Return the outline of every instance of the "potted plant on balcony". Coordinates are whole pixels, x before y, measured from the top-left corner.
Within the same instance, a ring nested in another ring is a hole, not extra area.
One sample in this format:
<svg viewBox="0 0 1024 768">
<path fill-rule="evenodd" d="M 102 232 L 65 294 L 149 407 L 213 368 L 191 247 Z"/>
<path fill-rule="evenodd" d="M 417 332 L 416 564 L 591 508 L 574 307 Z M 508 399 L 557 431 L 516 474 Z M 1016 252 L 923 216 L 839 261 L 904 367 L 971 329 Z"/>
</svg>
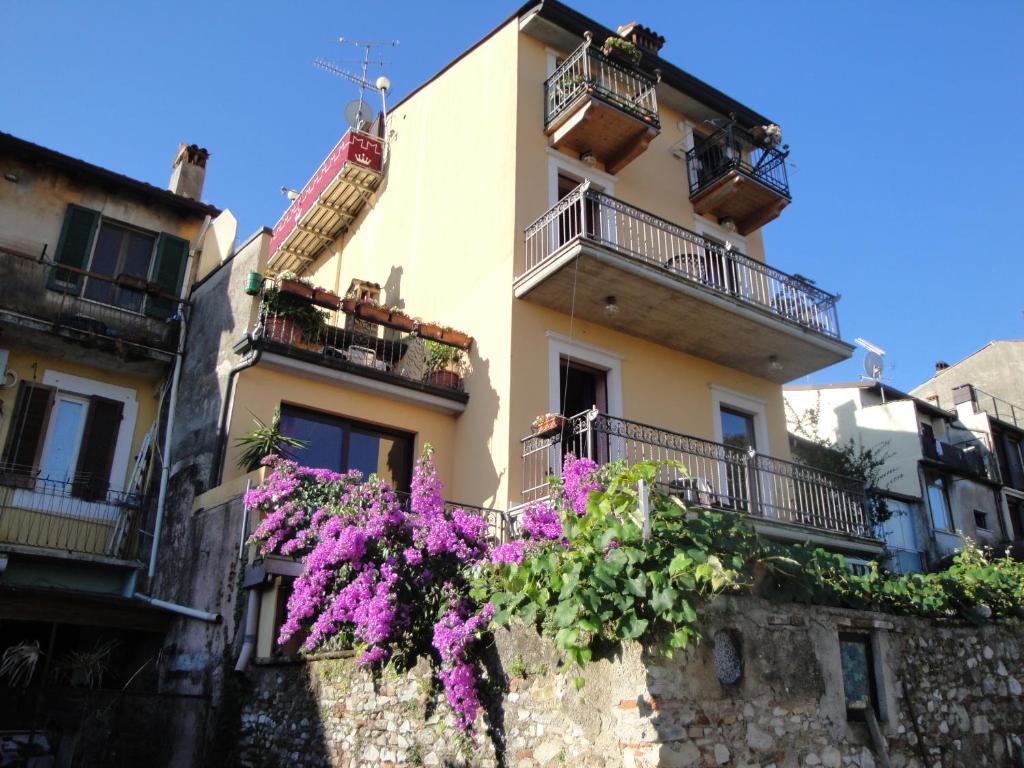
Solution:
<svg viewBox="0 0 1024 768">
<path fill-rule="evenodd" d="M 277 278 L 277 289 L 280 293 L 308 300 L 312 300 L 315 293 L 315 287 L 309 279 L 305 278 L 300 278 L 295 272 L 289 271 L 284 271 Z"/>
<path fill-rule="evenodd" d="M 338 310 L 341 305 L 341 298 L 333 291 L 319 287 L 315 287 L 312 302 L 316 305 L 331 310 Z"/>
<path fill-rule="evenodd" d="M 534 436 L 540 438 L 552 436 L 561 432 L 569 421 L 563 416 L 559 414 L 545 413 L 535 418 L 531 424 L 531 430 Z"/>
<path fill-rule="evenodd" d="M 268 340 L 316 352 L 323 351 L 323 340 L 327 322 L 327 314 L 310 303 L 288 293 L 284 293 L 277 288 L 270 288 L 264 292 L 263 302 L 264 306 L 263 335 Z"/>
<path fill-rule="evenodd" d="M 472 337 L 465 333 L 449 326 L 443 326 L 437 323 L 421 322 L 416 324 L 415 331 L 422 338 L 446 343 L 464 350 L 468 350 L 472 343 Z"/>
<path fill-rule="evenodd" d="M 462 350 L 452 346 L 431 340 L 424 341 L 426 356 L 426 379 L 431 385 L 451 389 L 458 389 L 467 365 L 465 354 Z"/>
<path fill-rule="evenodd" d="M 626 39 L 612 35 L 605 39 L 602 49 L 602 53 L 607 57 L 617 59 L 634 67 L 638 66 L 642 57 L 642 53 L 636 45 Z"/>
<path fill-rule="evenodd" d="M 415 329 L 416 322 L 404 309 L 396 306 L 392 306 L 388 308 L 389 316 L 389 326 L 405 332 L 411 332 Z"/>
</svg>

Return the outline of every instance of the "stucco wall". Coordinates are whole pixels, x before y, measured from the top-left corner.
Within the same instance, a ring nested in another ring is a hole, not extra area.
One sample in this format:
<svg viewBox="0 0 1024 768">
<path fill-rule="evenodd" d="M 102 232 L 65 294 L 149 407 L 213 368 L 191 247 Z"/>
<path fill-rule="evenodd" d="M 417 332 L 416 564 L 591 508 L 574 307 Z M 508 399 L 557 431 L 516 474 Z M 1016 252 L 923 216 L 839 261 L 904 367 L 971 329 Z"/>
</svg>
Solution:
<svg viewBox="0 0 1024 768">
<path fill-rule="evenodd" d="M 884 740 L 894 767 L 1009 765 L 1011 748 L 1019 755 L 1024 723 L 1019 665 L 1024 652 L 1019 623 L 975 628 L 857 612 L 774 605 L 747 597 L 718 601 L 703 617 L 709 634 L 728 628 L 738 636 L 744 673 L 738 684 L 726 686 L 716 679 L 713 645 L 709 642 L 674 660 L 648 657 L 633 643 L 611 652 L 583 669 L 584 686 L 577 692 L 569 676 L 555 673 L 559 660 L 550 643 L 529 630 L 501 631 L 486 663 L 491 676 L 507 679 L 503 693 L 490 698 L 485 717 L 494 728 L 488 737 L 481 716 L 476 751 L 462 756 L 447 724 L 448 710 L 430 686 L 428 668 L 422 663 L 410 673 L 386 673 L 378 680 L 355 668 L 352 657 L 256 667 L 248 675 L 249 692 L 243 696 L 238 746 L 242 765 L 287 764 L 297 766 L 429 765 L 505 765 L 526 768 L 561 765 L 614 766 L 861 766 L 881 765 L 864 725 L 847 721 L 837 633 L 857 632 L 873 639 Z"/>
<path fill-rule="evenodd" d="M 1024 340 L 1003 340 L 992 342 L 964 359 L 937 373 L 930 379 L 913 389 L 911 393 L 919 397 L 926 398 L 931 395 L 938 395 L 940 407 L 952 410 L 954 406 L 952 389 L 963 384 L 972 384 L 990 394 L 1008 401 L 1019 407 L 1024 407 Z"/>
</svg>

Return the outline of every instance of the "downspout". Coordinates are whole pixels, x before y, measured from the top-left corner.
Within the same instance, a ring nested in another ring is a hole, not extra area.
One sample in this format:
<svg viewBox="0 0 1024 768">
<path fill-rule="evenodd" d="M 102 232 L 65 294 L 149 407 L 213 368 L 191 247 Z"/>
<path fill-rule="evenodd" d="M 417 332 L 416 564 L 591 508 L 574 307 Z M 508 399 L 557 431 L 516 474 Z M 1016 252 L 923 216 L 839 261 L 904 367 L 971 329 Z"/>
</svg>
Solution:
<svg viewBox="0 0 1024 768">
<path fill-rule="evenodd" d="M 165 509 L 170 466 L 170 455 L 180 376 L 187 334 L 187 319 L 184 304 L 179 304 L 180 328 L 176 355 L 169 396 L 168 412 L 161 461 L 161 472 L 153 539 L 147 576 L 150 586 L 155 574 L 162 525 Z M 194 250 L 189 253 L 185 274 L 190 274 L 192 262 L 195 254 Z"/>
<path fill-rule="evenodd" d="M 249 588 L 245 616 L 245 626 L 242 647 L 234 671 L 239 672 L 245 672 L 254 654 L 255 650 L 258 628 L 260 603 L 260 592 L 254 587 Z"/>
<path fill-rule="evenodd" d="M 222 481 L 227 448 L 227 434 L 228 420 L 234 393 L 237 375 L 242 371 L 257 364 L 261 358 L 262 350 L 255 350 L 246 358 L 230 370 L 224 397 L 221 406 L 218 437 L 219 443 L 215 457 L 216 463 L 215 469 L 211 474 L 211 487 L 217 487 Z"/>
</svg>

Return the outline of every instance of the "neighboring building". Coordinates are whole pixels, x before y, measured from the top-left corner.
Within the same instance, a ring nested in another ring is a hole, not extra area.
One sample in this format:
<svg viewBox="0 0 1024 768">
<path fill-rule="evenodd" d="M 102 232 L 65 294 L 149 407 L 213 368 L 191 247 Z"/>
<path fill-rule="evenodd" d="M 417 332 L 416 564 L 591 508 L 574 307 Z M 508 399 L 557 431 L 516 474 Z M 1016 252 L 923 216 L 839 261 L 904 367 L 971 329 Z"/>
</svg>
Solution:
<svg viewBox="0 0 1024 768">
<path fill-rule="evenodd" d="M 199 201 L 207 151 L 182 145 L 175 159 L 170 190 L 161 189 L 6 134 L 0 134 L 0 483 L 0 653 L 13 646 L 35 649 L 35 671 L 28 686 L 0 678 L 0 729 L 9 735 L 31 731 L 57 751 L 60 766 L 95 733 L 104 690 L 83 691 L 77 687 L 146 689 L 164 634 L 174 615 L 138 597 L 152 538 L 153 493 L 160 468 L 154 447 L 161 438 L 161 412 L 178 347 L 179 313 L 195 243 L 219 209 Z M 102 717 L 123 709 L 113 703 Z"/>
<path fill-rule="evenodd" d="M 951 410 L 959 403 L 953 391 L 969 383 L 985 395 L 984 409 L 1000 420 L 1024 425 L 1024 413 L 1019 406 L 1024 403 L 1024 340 L 1011 339 L 992 341 L 958 362 L 950 364 L 941 361 L 936 363 L 934 376 L 911 390 L 911 394 Z M 1011 410 L 1011 404 L 1017 404 L 1015 410 Z"/>
<path fill-rule="evenodd" d="M 797 437 L 840 444 L 853 440 L 855 445 L 875 449 L 888 458 L 884 469 L 891 474 L 883 490 L 892 517 L 881 526 L 889 555 L 888 566 L 899 571 L 917 570 L 938 565 L 962 546 L 962 536 L 969 537 L 982 546 L 997 546 L 1007 540 L 1007 528 L 1001 505 L 1000 470 L 984 433 L 974 424 L 928 402 L 879 383 L 857 382 L 840 384 L 786 386 L 784 390 L 790 432 Z"/>
</svg>

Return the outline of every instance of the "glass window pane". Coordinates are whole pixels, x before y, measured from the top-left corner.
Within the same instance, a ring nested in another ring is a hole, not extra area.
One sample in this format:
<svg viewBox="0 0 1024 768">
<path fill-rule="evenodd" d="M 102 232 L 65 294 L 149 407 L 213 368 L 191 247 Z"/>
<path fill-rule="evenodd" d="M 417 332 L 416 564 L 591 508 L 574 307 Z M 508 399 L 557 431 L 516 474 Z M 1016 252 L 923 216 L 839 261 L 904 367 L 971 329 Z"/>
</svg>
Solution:
<svg viewBox="0 0 1024 768">
<path fill-rule="evenodd" d="M 127 243 L 124 255 L 124 260 L 117 273 L 124 274 L 144 279 L 148 278 L 154 243 L 154 237 L 141 233 L 128 231 L 127 236 Z M 141 291 L 120 288 L 118 292 L 117 305 L 138 312 L 141 308 L 144 295 Z"/>
<path fill-rule="evenodd" d="M 951 524 L 949 512 L 947 506 L 944 484 L 942 478 L 935 478 L 928 483 L 928 492 L 929 506 L 931 510 L 933 525 L 937 530 L 947 530 L 951 529 Z"/>
<path fill-rule="evenodd" d="M 753 416 L 722 407 L 721 412 L 722 440 L 725 445 L 745 451 L 756 447 L 754 432 L 754 421 Z"/>
<path fill-rule="evenodd" d="M 105 223 L 101 226 L 97 239 L 89 271 L 112 278 L 116 275 L 117 266 L 122 240 L 125 233 L 123 229 Z M 90 278 L 86 280 L 85 297 L 93 300 L 110 303 L 113 295 L 113 283 L 105 280 Z"/>
<path fill-rule="evenodd" d="M 46 452 L 41 461 L 40 479 L 58 482 L 65 482 L 73 478 L 74 464 L 77 458 L 85 407 L 84 403 L 59 397 L 53 410 L 52 421 L 49 433 Z"/>
<path fill-rule="evenodd" d="M 342 453 L 343 441 L 343 431 L 341 426 L 329 423 L 315 415 L 305 415 L 295 411 L 282 409 L 280 428 L 285 435 L 307 441 L 307 446 L 300 448 L 288 448 L 289 456 L 301 465 L 317 468 L 324 468 L 336 471 L 343 471 Z"/>
<path fill-rule="evenodd" d="M 867 640 L 841 640 L 840 644 L 842 669 L 845 697 L 847 707 L 860 703 L 871 703 L 870 667 Z"/>
<path fill-rule="evenodd" d="M 347 469 L 355 469 L 361 471 L 365 480 L 371 475 L 377 473 L 380 462 L 380 436 L 373 434 L 368 434 L 354 430 L 350 432 L 347 462 Z M 385 474 L 382 479 L 388 479 Z"/>
</svg>

